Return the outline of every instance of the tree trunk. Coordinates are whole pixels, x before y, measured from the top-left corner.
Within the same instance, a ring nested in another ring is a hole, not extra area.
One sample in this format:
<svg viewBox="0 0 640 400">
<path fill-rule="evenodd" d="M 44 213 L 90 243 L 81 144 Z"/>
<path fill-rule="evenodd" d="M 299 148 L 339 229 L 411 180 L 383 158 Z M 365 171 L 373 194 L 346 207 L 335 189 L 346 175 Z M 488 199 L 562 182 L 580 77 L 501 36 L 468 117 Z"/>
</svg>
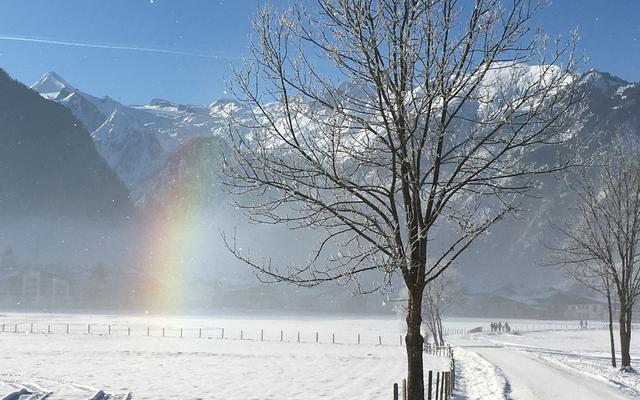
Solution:
<svg viewBox="0 0 640 400">
<path fill-rule="evenodd" d="M 430 314 L 427 324 L 428 329 L 432 336 L 433 342 L 436 346 L 438 343 L 438 337 L 437 322 L 435 316 L 431 315 Z M 428 337 L 424 337 L 424 342 L 428 342 Z"/>
<path fill-rule="evenodd" d="M 615 343 L 613 327 L 613 314 L 611 300 L 611 294 L 607 292 L 608 309 L 609 327 L 610 345 L 611 355 L 611 359 L 612 367 L 616 367 Z"/>
<path fill-rule="evenodd" d="M 405 339 L 408 365 L 407 388 L 407 400 L 424 400 L 423 350 L 424 339 L 421 333 L 422 315 L 421 316 L 422 300 L 422 288 L 409 288 L 408 310 L 406 319 L 407 327 L 407 333 Z"/>
<path fill-rule="evenodd" d="M 627 323 L 626 331 L 627 337 L 627 349 L 630 349 L 631 338 L 632 332 L 632 318 L 633 306 L 629 305 L 627 309 L 626 323 Z M 633 372 L 634 370 L 631 366 L 631 358 L 629 354 L 628 362 L 628 366 L 624 369 L 630 372 Z"/>
<path fill-rule="evenodd" d="M 628 309 L 629 308 L 626 302 L 621 302 L 620 307 L 619 322 L 620 340 L 621 362 L 621 371 L 627 370 L 631 368 L 630 345 L 630 321 L 628 321 L 629 312 Z"/>
<path fill-rule="evenodd" d="M 436 319 L 437 317 L 437 323 L 438 339 L 438 343 L 436 343 L 440 346 L 443 346 L 444 344 L 444 340 L 442 324 L 440 316 L 438 312 Z"/>
</svg>

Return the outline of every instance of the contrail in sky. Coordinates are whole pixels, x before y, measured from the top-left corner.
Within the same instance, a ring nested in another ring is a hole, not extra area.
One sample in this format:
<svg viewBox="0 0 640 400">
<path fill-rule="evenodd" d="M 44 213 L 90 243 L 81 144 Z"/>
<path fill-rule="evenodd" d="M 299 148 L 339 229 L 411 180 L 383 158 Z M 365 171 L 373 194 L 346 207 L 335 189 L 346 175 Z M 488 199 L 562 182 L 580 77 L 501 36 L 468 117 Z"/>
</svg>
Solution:
<svg viewBox="0 0 640 400">
<path fill-rule="evenodd" d="M 90 43 L 42 38 L 33 37 L 17 36 L 0 35 L 0 40 L 24 42 L 37 43 L 65 46 L 106 49 L 130 51 L 142 52 L 172 55 L 180 55 L 194 57 L 225 60 L 239 59 L 242 57 L 236 56 L 227 56 L 212 54 L 167 49 L 125 45 L 117 45 L 94 43 Z"/>
</svg>

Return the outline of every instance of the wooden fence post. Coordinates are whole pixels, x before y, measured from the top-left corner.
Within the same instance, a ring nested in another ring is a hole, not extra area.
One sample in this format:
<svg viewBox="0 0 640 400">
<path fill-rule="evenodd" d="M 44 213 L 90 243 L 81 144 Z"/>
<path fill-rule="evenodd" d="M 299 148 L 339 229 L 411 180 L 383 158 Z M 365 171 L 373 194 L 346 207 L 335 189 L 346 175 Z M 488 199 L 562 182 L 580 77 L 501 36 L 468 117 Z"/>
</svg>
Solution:
<svg viewBox="0 0 640 400">
<path fill-rule="evenodd" d="M 197 337 L 202 338 L 202 328 L 199 328 L 199 336 Z"/>
<path fill-rule="evenodd" d="M 361 342 L 360 333 L 358 333 L 357 336 L 357 344 L 359 345 Z"/>
<path fill-rule="evenodd" d="M 221 339 L 224 339 L 225 328 L 222 328 L 221 335 Z"/>
<path fill-rule="evenodd" d="M 432 400 L 432 385 L 433 373 L 430 369 L 428 372 L 428 379 L 427 396 L 427 400 Z"/>
<path fill-rule="evenodd" d="M 261 335 L 260 340 L 263 341 L 264 339 L 264 331 L 265 330 L 261 329 Z"/>
<path fill-rule="evenodd" d="M 440 395 L 440 400 L 447 400 L 446 395 L 446 388 L 447 384 L 446 377 L 446 372 L 442 370 L 441 375 Z"/>
<path fill-rule="evenodd" d="M 165 335 L 165 329 L 163 326 L 162 331 L 162 337 L 166 336 Z"/>
<path fill-rule="evenodd" d="M 284 337 L 283 334 L 283 330 L 281 330 L 280 333 L 280 341 L 282 342 Z"/>
<path fill-rule="evenodd" d="M 240 333 L 240 339 L 243 340 L 243 330 L 241 330 Z"/>
<path fill-rule="evenodd" d="M 183 328 L 180 328 L 180 338 L 183 338 Z"/>
<path fill-rule="evenodd" d="M 333 333 L 332 336 L 332 344 L 335 344 L 335 333 Z"/>
<path fill-rule="evenodd" d="M 320 342 L 319 341 L 319 334 L 320 333 L 316 332 L 316 343 Z"/>
<path fill-rule="evenodd" d="M 382 345 L 382 340 L 380 335 L 379 338 L 379 345 Z"/>
<path fill-rule="evenodd" d="M 3 322 L 2 327 L 2 331 L 4 334 L 5 330 L 5 325 Z"/>
<path fill-rule="evenodd" d="M 455 389 L 455 359 L 452 358 L 451 363 L 452 380 L 451 384 L 452 386 L 452 390 Z"/>
<path fill-rule="evenodd" d="M 108 328 L 108 335 L 111 335 L 111 326 L 109 323 Z"/>
<path fill-rule="evenodd" d="M 450 379 L 449 381 L 450 373 L 451 372 L 445 372 L 445 376 L 444 395 L 445 399 L 449 400 Z"/>
<path fill-rule="evenodd" d="M 439 400 L 439 394 L 440 376 L 440 372 L 436 372 L 436 377 L 435 394 L 435 400 Z"/>
<path fill-rule="evenodd" d="M 14 325 L 14 333 L 17 333 L 17 326 L 19 325 L 15 324 Z"/>
<path fill-rule="evenodd" d="M 131 329 L 129 326 L 127 330 L 127 335 L 130 336 L 131 336 Z"/>
<path fill-rule="evenodd" d="M 395 383 L 393 385 L 393 400 L 399 400 L 398 395 L 398 385 L 399 384 Z"/>
<path fill-rule="evenodd" d="M 150 329 L 151 328 L 147 327 L 147 336 L 150 336 Z"/>
<path fill-rule="evenodd" d="M 297 335 L 297 341 L 299 344 L 300 340 L 300 333 L 298 330 Z"/>
<path fill-rule="evenodd" d="M 402 384 L 402 400 L 407 400 L 407 390 L 406 379 L 403 379 Z"/>
<path fill-rule="evenodd" d="M 92 325 L 88 324 L 88 330 L 87 331 L 89 335 L 91 332 L 91 326 Z"/>
<path fill-rule="evenodd" d="M 69 325 L 67 322 L 66 327 L 66 333 L 69 334 Z"/>
<path fill-rule="evenodd" d="M 47 334 L 49 334 L 51 333 L 51 325 L 50 324 L 48 325 Z"/>
<path fill-rule="evenodd" d="M 455 388 L 455 375 L 452 368 L 452 370 L 450 372 L 450 392 L 452 395 L 452 393 Z"/>
</svg>

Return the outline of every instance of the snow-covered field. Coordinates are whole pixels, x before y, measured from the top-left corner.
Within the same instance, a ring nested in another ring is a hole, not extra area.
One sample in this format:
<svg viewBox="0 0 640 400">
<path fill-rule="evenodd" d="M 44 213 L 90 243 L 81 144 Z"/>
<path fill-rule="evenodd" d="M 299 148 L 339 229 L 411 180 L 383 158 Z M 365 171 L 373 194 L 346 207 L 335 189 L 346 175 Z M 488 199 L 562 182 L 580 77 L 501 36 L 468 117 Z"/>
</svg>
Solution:
<svg viewBox="0 0 640 400">
<path fill-rule="evenodd" d="M 58 314 L 2 314 L 0 320 L 0 391 L 0 398 L 23 389 L 37 395 L 30 397 L 13 397 L 18 400 L 47 398 L 51 400 L 126 399 L 128 394 L 134 399 L 343 399 L 347 398 L 390 399 L 394 382 L 400 382 L 406 374 L 404 347 L 400 346 L 404 329 L 403 321 L 398 318 L 365 319 L 309 316 L 283 317 L 236 316 L 232 317 L 170 317 Z M 635 375 L 622 375 L 609 366 L 607 331 L 594 321 L 588 330 L 573 329 L 576 321 L 536 321 L 514 320 L 509 323 L 520 334 L 452 334 L 447 339 L 462 346 L 455 349 L 458 372 L 456 399 L 499 400 L 518 397 L 518 389 L 531 384 L 520 379 L 529 372 L 518 373 L 517 367 L 532 363 L 526 370 L 538 369 L 561 386 L 566 382 L 594 393 L 599 390 L 598 384 L 631 396 L 640 396 L 640 382 Z M 489 323 L 482 319 L 449 319 L 443 324 L 452 333 L 459 333 Z M 424 363 L 429 370 L 445 370 L 448 366 L 448 361 L 428 355 Z M 632 358 L 640 360 L 640 341 L 633 341 Z"/>
<path fill-rule="evenodd" d="M 399 342 L 403 322 L 397 319 L 275 318 L 172 318 L 71 315 L 21 315 L 9 314 L 0 317 L 0 323 L 5 324 L 5 332 L 0 334 L 0 398 L 22 388 L 42 395 L 52 393 L 47 400 L 91 399 L 99 390 L 124 397 L 131 392 L 133 399 L 341 399 L 387 399 L 391 397 L 393 383 L 401 381 L 406 374 L 404 349 Z M 447 363 L 444 359 L 428 356 L 425 364 L 433 370 L 446 369 Z M 220 339 L 221 328 L 225 328 L 225 339 Z M 357 333 L 361 334 L 361 345 L 357 344 Z M 70 323 L 70 333 L 66 334 L 66 323 Z M 260 330 L 264 330 L 264 341 L 260 340 Z M 298 331 L 301 335 L 301 343 L 296 342 Z M 179 328 L 183 328 L 183 338 L 179 337 Z M 314 343 L 317 331 L 320 343 Z M 16 323 L 21 333 L 14 333 Z M 205 333 L 198 338 L 201 327 Z M 35 333 L 30 333 L 32 321 Z M 165 337 L 160 336 L 165 326 Z M 243 341 L 238 338 L 243 330 Z M 336 344 L 332 344 L 334 332 Z"/>
</svg>

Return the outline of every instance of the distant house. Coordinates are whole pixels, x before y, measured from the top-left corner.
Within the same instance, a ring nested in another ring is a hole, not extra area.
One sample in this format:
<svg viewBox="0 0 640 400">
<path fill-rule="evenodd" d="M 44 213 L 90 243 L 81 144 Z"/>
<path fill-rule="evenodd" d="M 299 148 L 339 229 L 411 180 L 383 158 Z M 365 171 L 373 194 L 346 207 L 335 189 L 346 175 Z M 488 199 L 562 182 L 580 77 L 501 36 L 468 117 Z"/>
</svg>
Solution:
<svg viewBox="0 0 640 400">
<path fill-rule="evenodd" d="M 452 310 L 452 314 L 459 316 L 501 318 L 537 318 L 567 320 L 608 320 L 608 313 L 606 299 L 595 296 L 594 293 L 580 287 L 573 287 L 564 289 L 542 288 L 534 291 L 526 288 L 519 288 L 509 285 L 484 293 L 465 294 L 464 299 L 460 306 Z"/>
<path fill-rule="evenodd" d="M 509 286 L 500 288 L 489 293 L 484 293 L 466 294 L 463 301 L 459 304 L 452 308 L 451 313 L 459 316 L 474 317 L 503 318 L 539 318 L 543 316 L 543 312 L 537 307 L 536 303 L 519 295 L 512 287 Z"/>
<path fill-rule="evenodd" d="M 584 299 L 586 300 L 579 304 L 571 304 L 567 305 L 564 314 L 567 319 L 604 320 L 608 318 L 608 310 L 606 304 L 594 301 L 589 299 Z"/>
<path fill-rule="evenodd" d="M 499 317 L 518 318 L 536 318 L 540 317 L 540 311 L 534 306 L 510 297 L 498 295 L 487 297 L 484 306 L 491 310 L 491 316 Z"/>
<path fill-rule="evenodd" d="M 67 277 L 54 272 L 51 267 L 24 267 L 18 269 L 6 270 L 0 271 L 0 307 L 9 308 L 29 308 L 33 307 L 46 308 L 67 307 L 72 305 L 77 299 L 73 294 L 71 280 Z"/>
<path fill-rule="evenodd" d="M 569 291 L 567 292 L 558 292 L 540 302 L 540 303 L 547 311 L 548 315 L 556 318 L 576 320 L 606 320 L 608 316 L 607 304 L 601 300 L 579 293 Z"/>
</svg>

